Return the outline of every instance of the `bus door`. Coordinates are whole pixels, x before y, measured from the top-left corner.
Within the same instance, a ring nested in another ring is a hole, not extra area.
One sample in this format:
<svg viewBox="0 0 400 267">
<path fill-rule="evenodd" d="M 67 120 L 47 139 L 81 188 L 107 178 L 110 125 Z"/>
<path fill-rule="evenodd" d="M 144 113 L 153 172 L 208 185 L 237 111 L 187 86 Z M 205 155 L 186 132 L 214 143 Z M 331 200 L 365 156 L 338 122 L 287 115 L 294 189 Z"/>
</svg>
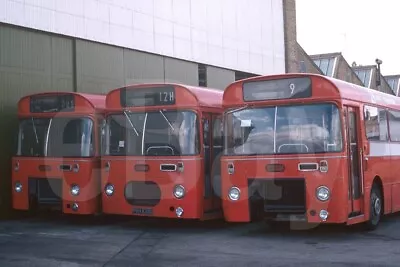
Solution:
<svg viewBox="0 0 400 267">
<path fill-rule="evenodd" d="M 218 166 L 213 166 L 215 162 L 215 158 L 222 152 L 222 142 L 218 142 L 218 138 L 222 138 L 222 136 L 214 137 L 215 134 L 222 131 L 214 130 L 214 127 L 221 127 L 221 119 L 214 115 L 207 113 L 203 114 L 202 125 L 203 131 L 204 173 L 204 196 L 203 213 L 207 216 L 219 211 L 221 205 L 217 194 L 218 188 L 215 188 L 216 184 L 220 183 L 219 178 Z"/>
<path fill-rule="evenodd" d="M 360 137 L 359 129 L 361 129 L 360 120 L 359 118 L 360 114 L 358 108 L 352 107 L 346 107 L 346 115 L 347 135 L 348 158 L 349 162 L 348 167 L 349 178 L 348 185 L 348 189 L 349 201 L 348 206 L 349 208 L 348 213 L 350 217 L 358 216 L 362 214 L 362 191 L 361 189 L 363 185 L 362 181 L 363 175 L 361 161 Z"/>
</svg>

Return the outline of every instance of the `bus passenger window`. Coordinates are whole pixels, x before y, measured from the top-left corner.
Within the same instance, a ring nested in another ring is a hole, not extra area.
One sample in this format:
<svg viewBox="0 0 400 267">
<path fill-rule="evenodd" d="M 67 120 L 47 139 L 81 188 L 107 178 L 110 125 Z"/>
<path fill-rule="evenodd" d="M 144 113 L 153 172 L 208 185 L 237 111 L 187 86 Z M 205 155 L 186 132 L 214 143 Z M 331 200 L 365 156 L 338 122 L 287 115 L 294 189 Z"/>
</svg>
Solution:
<svg viewBox="0 0 400 267">
<path fill-rule="evenodd" d="M 208 146 L 210 145 L 209 142 L 209 120 L 207 119 L 203 119 L 203 140 L 204 146 Z"/>
<path fill-rule="evenodd" d="M 365 106 L 364 109 L 364 117 L 366 134 L 369 141 L 384 141 L 388 140 L 388 130 L 387 123 L 386 110 L 375 107 L 369 106 Z"/>
<path fill-rule="evenodd" d="M 222 147 L 223 139 L 222 127 L 222 123 L 220 118 L 218 118 L 214 120 L 213 127 L 213 147 Z"/>
<path fill-rule="evenodd" d="M 399 111 L 395 111 L 389 110 L 388 113 L 389 117 L 389 121 L 390 137 L 391 141 L 400 142 L 400 113 Z"/>
</svg>

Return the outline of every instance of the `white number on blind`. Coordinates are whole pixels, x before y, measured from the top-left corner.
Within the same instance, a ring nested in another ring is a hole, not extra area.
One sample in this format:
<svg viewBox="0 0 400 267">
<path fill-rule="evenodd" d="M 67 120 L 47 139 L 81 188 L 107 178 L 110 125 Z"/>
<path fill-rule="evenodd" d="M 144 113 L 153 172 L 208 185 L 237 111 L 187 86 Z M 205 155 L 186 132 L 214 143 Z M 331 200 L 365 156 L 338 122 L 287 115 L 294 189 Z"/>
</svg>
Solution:
<svg viewBox="0 0 400 267">
<path fill-rule="evenodd" d="M 163 102 L 172 102 L 174 99 L 174 93 L 172 92 L 160 92 L 160 101 Z"/>
</svg>

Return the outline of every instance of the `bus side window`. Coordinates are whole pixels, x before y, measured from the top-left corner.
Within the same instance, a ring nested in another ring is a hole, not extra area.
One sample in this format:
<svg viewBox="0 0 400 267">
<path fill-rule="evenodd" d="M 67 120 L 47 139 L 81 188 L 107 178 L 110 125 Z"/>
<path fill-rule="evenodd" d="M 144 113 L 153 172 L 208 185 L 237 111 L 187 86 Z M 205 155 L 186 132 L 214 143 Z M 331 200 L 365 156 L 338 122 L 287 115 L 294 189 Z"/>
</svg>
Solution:
<svg viewBox="0 0 400 267">
<path fill-rule="evenodd" d="M 221 197 L 221 182 L 220 169 L 221 171 L 220 162 L 220 158 L 222 154 L 223 148 L 223 128 L 222 121 L 220 116 L 215 116 L 213 122 L 213 157 L 211 165 L 212 173 L 212 185 L 215 196 L 220 197 Z"/>
<path fill-rule="evenodd" d="M 391 141 L 398 142 L 400 141 L 400 112 L 398 111 L 389 110 L 389 125 L 390 137 Z"/>
<path fill-rule="evenodd" d="M 386 110 L 375 107 L 369 106 L 365 106 L 364 109 L 364 117 L 366 134 L 369 141 L 387 141 L 388 139 L 388 134 L 387 119 Z"/>
<path fill-rule="evenodd" d="M 213 148 L 216 149 L 216 148 L 218 149 L 222 148 L 223 139 L 222 130 L 222 125 L 221 118 L 219 117 L 215 119 L 213 123 Z"/>
<path fill-rule="evenodd" d="M 209 120 L 207 119 L 203 119 L 203 140 L 204 146 L 208 146 L 210 145 L 209 134 Z"/>
<path fill-rule="evenodd" d="M 97 140 L 97 146 L 98 146 L 96 150 L 97 153 L 96 154 L 100 156 L 101 154 L 102 156 L 104 151 L 105 152 L 104 148 L 105 142 L 105 127 L 104 123 L 105 123 L 104 119 L 101 117 L 99 117 L 97 121 L 98 125 L 96 134 L 98 139 Z"/>
<path fill-rule="evenodd" d="M 204 197 L 208 199 L 211 195 L 211 188 L 210 163 L 210 156 L 211 158 L 210 151 L 210 139 L 209 118 L 208 115 L 205 119 L 204 117 L 202 121 L 203 133 L 203 140 L 204 160 L 204 173 L 205 177 L 204 184 Z"/>
</svg>

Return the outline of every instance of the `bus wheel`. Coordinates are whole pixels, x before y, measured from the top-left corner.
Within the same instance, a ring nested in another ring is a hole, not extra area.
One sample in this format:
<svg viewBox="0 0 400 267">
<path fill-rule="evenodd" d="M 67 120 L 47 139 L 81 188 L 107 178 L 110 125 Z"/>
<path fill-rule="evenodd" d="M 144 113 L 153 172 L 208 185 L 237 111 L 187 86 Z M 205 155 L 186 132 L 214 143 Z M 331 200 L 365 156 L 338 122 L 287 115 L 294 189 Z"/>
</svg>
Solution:
<svg viewBox="0 0 400 267">
<path fill-rule="evenodd" d="M 382 196 L 381 191 L 377 183 L 374 183 L 371 190 L 370 199 L 370 215 L 369 219 L 366 223 L 367 230 L 375 230 L 378 226 L 380 222 L 382 214 L 383 207 L 382 206 L 383 202 L 382 201 Z"/>
</svg>

